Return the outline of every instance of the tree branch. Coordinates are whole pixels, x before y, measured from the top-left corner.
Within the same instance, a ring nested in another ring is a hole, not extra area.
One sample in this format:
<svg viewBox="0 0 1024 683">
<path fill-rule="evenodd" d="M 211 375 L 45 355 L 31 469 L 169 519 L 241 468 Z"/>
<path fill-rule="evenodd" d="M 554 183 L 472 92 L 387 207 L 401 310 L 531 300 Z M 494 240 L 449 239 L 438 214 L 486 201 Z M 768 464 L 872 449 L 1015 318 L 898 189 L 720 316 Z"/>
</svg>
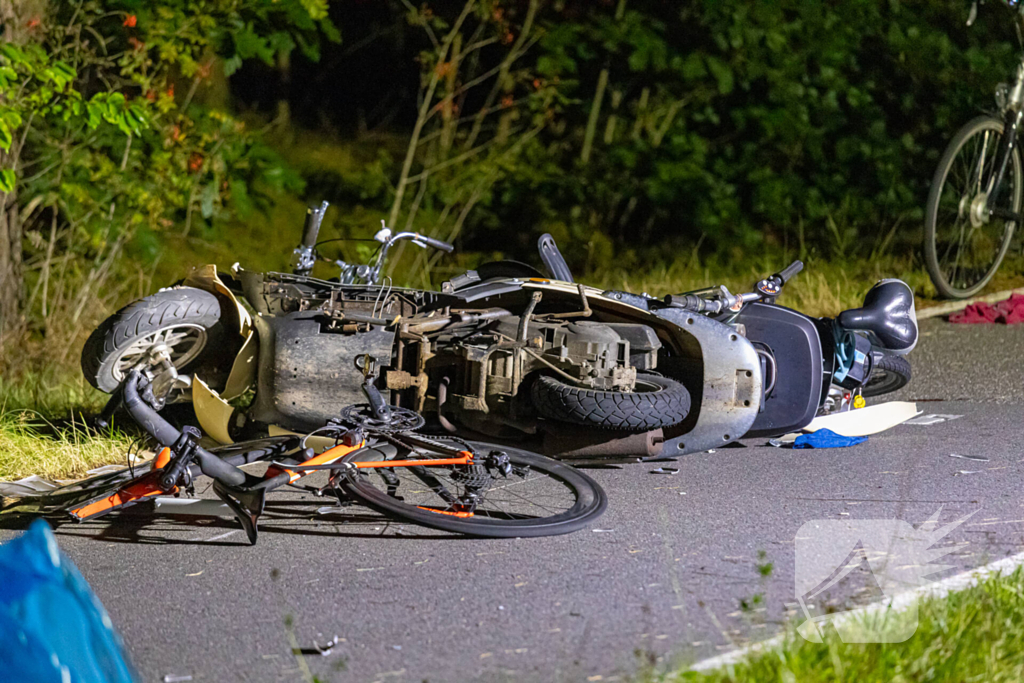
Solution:
<svg viewBox="0 0 1024 683">
<path fill-rule="evenodd" d="M 431 74 L 430 80 L 417 117 L 407 150 L 402 169 L 395 191 L 395 195 L 389 215 L 389 222 L 392 226 L 396 223 L 401 207 L 407 182 L 419 143 L 419 138 L 424 125 L 429 117 L 433 95 L 438 83 L 440 67 L 444 62 L 451 44 L 474 5 L 475 0 L 467 0 L 459 17 L 445 38 L 444 42 L 440 49 L 437 62 Z"/>
</svg>

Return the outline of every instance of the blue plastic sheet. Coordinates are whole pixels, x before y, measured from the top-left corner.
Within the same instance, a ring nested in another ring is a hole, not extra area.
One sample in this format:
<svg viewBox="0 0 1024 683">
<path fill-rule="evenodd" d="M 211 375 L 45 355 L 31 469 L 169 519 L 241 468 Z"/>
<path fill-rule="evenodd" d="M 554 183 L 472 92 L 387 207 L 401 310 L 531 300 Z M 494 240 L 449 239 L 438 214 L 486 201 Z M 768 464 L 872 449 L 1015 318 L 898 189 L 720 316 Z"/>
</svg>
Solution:
<svg viewBox="0 0 1024 683">
<path fill-rule="evenodd" d="M 113 628 L 110 618 L 78 570 L 60 551 L 49 525 L 44 520 L 36 520 L 24 534 L 0 546 L 0 680 L 37 683 L 131 683 L 135 677 L 124 655 L 122 642 Z"/>
<path fill-rule="evenodd" d="M 868 441 L 868 436 L 854 436 L 850 437 L 840 435 L 828 429 L 820 429 L 814 432 L 798 436 L 794 442 L 793 448 L 797 449 L 820 448 L 840 448 L 852 446 Z"/>
</svg>

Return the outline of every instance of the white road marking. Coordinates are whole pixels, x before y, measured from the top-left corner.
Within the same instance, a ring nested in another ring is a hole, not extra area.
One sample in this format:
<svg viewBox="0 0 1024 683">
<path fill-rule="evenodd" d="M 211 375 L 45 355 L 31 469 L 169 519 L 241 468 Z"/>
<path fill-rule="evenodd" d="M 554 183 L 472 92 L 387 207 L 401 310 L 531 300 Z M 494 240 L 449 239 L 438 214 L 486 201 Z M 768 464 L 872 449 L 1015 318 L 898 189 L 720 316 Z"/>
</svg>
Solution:
<svg viewBox="0 0 1024 683">
<path fill-rule="evenodd" d="M 1017 554 L 975 569 L 952 576 L 947 578 L 869 605 L 832 616 L 831 623 L 842 623 L 850 620 L 857 619 L 885 610 L 902 611 L 917 601 L 927 598 L 941 598 L 951 593 L 967 589 L 985 579 L 998 574 L 1006 575 L 1012 573 L 1015 569 L 1024 565 L 1024 551 Z M 786 633 L 700 661 L 689 668 L 695 671 L 704 671 L 736 664 L 752 656 L 777 649 L 783 644 Z"/>
<path fill-rule="evenodd" d="M 235 529 L 224 533 L 207 539 L 200 537 L 193 538 L 187 540 L 190 542 L 211 542 L 223 539 L 234 534 L 242 530 L 240 529 Z"/>
</svg>

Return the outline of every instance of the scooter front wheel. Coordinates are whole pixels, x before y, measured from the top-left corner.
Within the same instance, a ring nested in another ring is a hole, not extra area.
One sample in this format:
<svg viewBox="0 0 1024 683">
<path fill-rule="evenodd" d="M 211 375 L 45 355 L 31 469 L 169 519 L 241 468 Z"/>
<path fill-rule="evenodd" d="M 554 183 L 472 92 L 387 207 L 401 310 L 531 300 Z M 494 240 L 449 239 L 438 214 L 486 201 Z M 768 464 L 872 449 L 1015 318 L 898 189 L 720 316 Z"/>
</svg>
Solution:
<svg viewBox="0 0 1024 683">
<path fill-rule="evenodd" d="M 190 287 L 179 287 L 161 291 L 129 304 L 107 319 L 90 335 L 83 349 L 81 363 L 87 381 L 99 390 L 110 393 L 117 389 L 130 369 L 141 363 L 151 362 L 154 350 L 165 350 L 179 373 L 208 367 L 213 374 L 225 366 L 229 368 L 227 336 L 221 318 L 221 303 L 213 293 Z M 203 377 L 209 381 L 216 380 L 215 376 Z"/>
</svg>

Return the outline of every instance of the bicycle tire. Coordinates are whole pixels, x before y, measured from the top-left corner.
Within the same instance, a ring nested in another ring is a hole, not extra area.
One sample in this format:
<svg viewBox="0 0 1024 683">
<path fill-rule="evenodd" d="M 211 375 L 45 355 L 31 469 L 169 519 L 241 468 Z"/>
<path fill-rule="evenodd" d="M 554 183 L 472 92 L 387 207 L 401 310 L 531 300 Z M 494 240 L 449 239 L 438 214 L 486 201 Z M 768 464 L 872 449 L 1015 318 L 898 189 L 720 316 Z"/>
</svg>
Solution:
<svg viewBox="0 0 1024 683">
<path fill-rule="evenodd" d="M 861 392 L 864 397 L 875 397 L 894 392 L 902 388 L 908 384 L 912 377 L 911 365 L 906 358 L 887 351 L 874 351 L 873 356 L 873 364 L 871 373 Z"/>
<path fill-rule="evenodd" d="M 482 514 L 479 507 L 472 517 L 459 517 L 445 510 L 428 509 L 406 501 L 379 488 L 373 482 L 373 474 L 379 470 L 360 470 L 346 475 L 340 482 L 343 492 L 384 514 L 413 522 L 424 526 L 469 536 L 495 538 L 536 537 L 570 533 L 578 530 L 597 519 L 606 509 L 607 497 L 600 485 L 590 477 L 566 464 L 528 451 L 485 443 L 458 441 L 470 445 L 478 453 L 496 449 L 506 453 L 514 466 L 527 468 L 563 485 L 576 499 L 569 509 L 548 517 L 512 518 L 504 519 L 492 512 Z M 363 448 L 344 457 L 340 462 L 349 463 L 364 460 L 371 448 Z M 439 466 L 427 468 L 435 476 L 456 468 Z M 481 498 L 493 501 L 493 493 L 503 488 L 490 488 Z M 409 471 L 414 468 L 398 467 L 386 471 Z M 525 489 L 519 488 L 514 495 L 522 497 Z"/>
<path fill-rule="evenodd" d="M 1001 136 L 1004 130 L 1003 121 L 988 115 L 976 117 L 963 126 L 952 139 L 944 152 L 934 174 L 925 211 L 925 261 L 929 275 L 939 294 L 945 298 L 962 299 L 975 295 L 985 287 L 996 273 L 1009 248 L 1016 225 L 1012 222 L 1004 221 L 1002 237 L 990 263 L 982 275 L 970 283 L 958 287 L 955 282 L 955 268 L 950 278 L 941 264 L 939 213 L 947 181 L 959 154 L 972 138 L 982 132 L 991 131 Z M 1020 211 L 1024 182 L 1020 152 L 1015 146 L 1012 151 L 1012 170 L 1011 207 L 1016 213 Z M 971 224 L 970 217 L 960 215 L 966 210 L 970 212 L 970 202 L 965 205 L 966 195 L 957 204 L 957 217 Z M 972 235 L 977 232 L 977 228 L 971 228 Z M 964 244 L 961 238 L 960 247 Z"/>
</svg>

